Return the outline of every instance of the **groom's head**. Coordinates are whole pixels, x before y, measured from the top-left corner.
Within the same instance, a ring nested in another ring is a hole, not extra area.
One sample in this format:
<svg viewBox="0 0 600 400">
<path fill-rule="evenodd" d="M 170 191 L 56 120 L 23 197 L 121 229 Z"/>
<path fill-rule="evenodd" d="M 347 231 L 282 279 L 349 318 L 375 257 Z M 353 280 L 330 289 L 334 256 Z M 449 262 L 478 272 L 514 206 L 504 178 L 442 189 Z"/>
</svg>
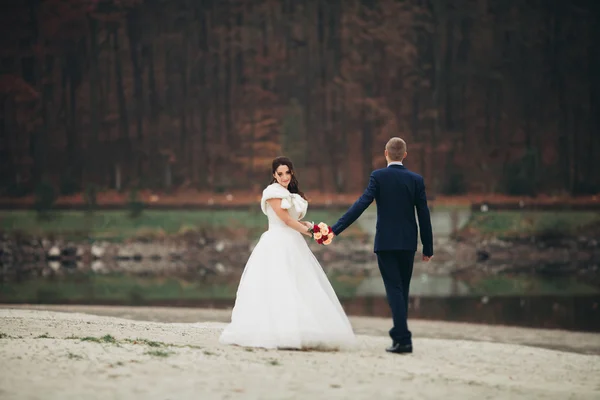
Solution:
<svg viewBox="0 0 600 400">
<path fill-rule="evenodd" d="M 406 157 L 407 153 L 407 147 L 406 142 L 402 139 L 398 137 L 392 137 L 387 143 L 385 147 L 385 157 L 388 162 L 401 161 Z"/>
</svg>

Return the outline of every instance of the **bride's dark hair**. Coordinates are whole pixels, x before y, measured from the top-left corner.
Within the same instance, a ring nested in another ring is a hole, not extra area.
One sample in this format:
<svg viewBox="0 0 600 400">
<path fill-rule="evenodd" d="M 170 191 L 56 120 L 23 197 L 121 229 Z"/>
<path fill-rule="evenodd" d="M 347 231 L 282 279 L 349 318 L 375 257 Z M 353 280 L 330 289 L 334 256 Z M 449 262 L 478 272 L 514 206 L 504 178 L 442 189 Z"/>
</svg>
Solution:
<svg viewBox="0 0 600 400">
<path fill-rule="evenodd" d="M 299 186 L 298 181 L 294 172 L 293 162 L 287 157 L 278 157 L 273 160 L 272 165 L 272 174 L 275 174 L 278 167 L 284 165 L 288 167 L 290 171 L 291 175 L 291 179 L 289 184 L 288 189 L 290 193 L 296 193 L 306 200 L 305 194 L 299 190 Z M 277 180 L 273 177 L 270 184 L 277 182 Z"/>
</svg>

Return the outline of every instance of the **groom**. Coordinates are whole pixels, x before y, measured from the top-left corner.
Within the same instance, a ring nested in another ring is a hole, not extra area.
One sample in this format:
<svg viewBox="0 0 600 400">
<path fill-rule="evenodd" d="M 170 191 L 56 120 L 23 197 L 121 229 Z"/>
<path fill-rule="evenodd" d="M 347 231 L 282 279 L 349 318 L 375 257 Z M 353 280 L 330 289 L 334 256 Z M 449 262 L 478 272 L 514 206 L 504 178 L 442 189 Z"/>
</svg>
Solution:
<svg viewBox="0 0 600 400">
<path fill-rule="evenodd" d="M 407 324 L 408 301 L 409 287 L 413 269 L 414 256 L 417 249 L 417 225 L 415 217 L 415 207 L 418 216 L 421 240 L 423 247 L 422 261 L 428 262 L 433 255 L 433 236 L 429 210 L 427 204 L 424 181 L 421 176 L 408 170 L 402 163 L 407 154 L 405 141 L 395 136 L 387 142 L 384 153 L 388 164 L 387 168 L 377 170 L 371 173 L 368 186 L 362 195 L 338 221 L 332 228 L 334 235 L 338 236 L 360 216 L 375 199 L 377 206 L 377 223 L 374 250 L 377 256 L 379 268 L 385 285 L 388 302 L 391 308 L 394 325 L 389 333 L 393 341 L 392 346 L 385 350 L 394 353 L 412 353 L 412 339 Z"/>
</svg>

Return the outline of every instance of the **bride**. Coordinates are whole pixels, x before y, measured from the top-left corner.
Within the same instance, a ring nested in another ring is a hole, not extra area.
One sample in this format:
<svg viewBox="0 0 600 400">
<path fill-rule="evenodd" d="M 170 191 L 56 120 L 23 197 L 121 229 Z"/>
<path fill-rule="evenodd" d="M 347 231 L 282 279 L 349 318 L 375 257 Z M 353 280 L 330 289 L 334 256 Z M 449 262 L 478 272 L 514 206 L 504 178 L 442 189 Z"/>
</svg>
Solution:
<svg viewBox="0 0 600 400">
<path fill-rule="evenodd" d="M 301 235 L 313 237 L 309 231 L 310 223 L 300 221 L 306 215 L 308 204 L 304 195 L 299 189 L 291 160 L 285 157 L 278 157 L 272 161 L 273 181 L 264 189 L 260 207 L 268 219 L 269 228 L 261 237 L 248 260 L 240 281 L 230 323 L 224 330 L 219 339 L 221 343 L 251 347 L 296 349 L 311 348 L 337 349 L 354 344 L 355 337 L 350 324 L 326 275 Z"/>
</svg>

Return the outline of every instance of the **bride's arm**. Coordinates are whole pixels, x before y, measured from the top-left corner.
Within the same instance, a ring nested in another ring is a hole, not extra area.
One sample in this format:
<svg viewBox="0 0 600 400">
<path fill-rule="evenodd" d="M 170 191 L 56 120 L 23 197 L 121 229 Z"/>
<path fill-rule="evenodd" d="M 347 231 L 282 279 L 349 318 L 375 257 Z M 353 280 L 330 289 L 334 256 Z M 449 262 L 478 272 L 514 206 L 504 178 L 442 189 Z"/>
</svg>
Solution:
<svg viewBox="0 0 600 400">
<path fill-rule="evenodd" d="M 281 199 L 277 198 L 266 200 L 273 209 L 277 215 L 286 225 L 299 232 L 309 237 L 312 237 L 312 234 L 308 231 L 308 227 L 299 221 L 291 217 L 289 213 L 285 210 L 281 208 Z"/>
<path fill-rule="evenodd" d="M 299 222 L 308 228 L 310 228 L 314 225 L 311 222 L 307 221 L 299 220 Z"/>
</svg>

